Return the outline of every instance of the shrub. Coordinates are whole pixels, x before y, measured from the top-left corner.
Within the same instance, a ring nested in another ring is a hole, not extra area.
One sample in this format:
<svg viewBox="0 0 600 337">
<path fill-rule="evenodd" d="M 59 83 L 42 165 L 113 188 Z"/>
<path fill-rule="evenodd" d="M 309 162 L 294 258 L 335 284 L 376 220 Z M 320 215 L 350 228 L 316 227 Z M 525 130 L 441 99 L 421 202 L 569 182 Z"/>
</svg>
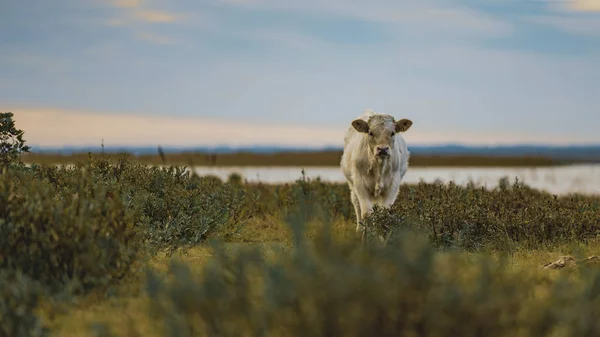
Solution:
<svg viewBox="0 0 600 337">
<path fill-rule="evenodd" d="M 0 242 L 0 268 L 4 270 L 18 270 L 46 286 L 53 292 L 61 291 L 68 283 L 85 291 L 98 286 L 106 285 L 124 276 L 128 271 L 138 249 L 134 233 L 135 213 L 127 210 L 116 193 L 90 180 L 75 176 L 61 176 L 63 180 L 70 185 L 71 189 L 59 189 L 45 181 L 33 177 L 28 173 L 11 170 L 0 174 Z"/>
<path fill-rule="evenodd" d="M 35 312 L 44 292 L 42 285 L 28 277 L 18 272 L 4 270 L 0 270 L 0 336 L 29 337 L 34 337 L 49 336 L 49 331 Z"/>
<path fill-rule="evenodd" d="M 150 252 L 166 251 L 172 253 L 179 249 L 187 249 L 202 242 L 213 235 L 225 237 L 247 221 L 251 215 L 246 191 L 240 186 L 223 183 L 220 179 L 208 176 L 202 177 L 189 173 L 185 167 L 171 166 L 167 167 L 149 166 L 133 161 L 127 156 L 122 156 L 116 160 L 105 157 L 95 158 L 91 157 L 87 164 L 79 164 L 72 167 L 67 166 L 55 167 L 45 166 L 36 168 L 36 174 L 43 179 L 47 180 L 57 188 L 70 190 L 74 187 L 66 177 L 82 177 L 87 176 L 97 185 L 104 186 L 119 195 L 128 209 L 136 211 L 140 216 L 134 221 L 139 234 L 143 236 Z"/>
<path fill-rule="evenodd" d="M 561 244 L 586 241 L 597 238 L 600 231 L 600 197 L 574 194 L 559 196 L 533 189 L 518 181 L 511 185 L 506 178 L 498 187 L 490 190 L 473 185 L 459 186 L 453 183 L 421 183 L 414 185 L 402 185 L 396 203 L 388 210 L 378 209 L 366 221 L 370 236 L 396 237 L 392 233 L 406 227 L 417 230 L 427 235 L 434 246 L 475 251 L 483 249 L 528 248 L 550 248 Z M 326 183 L 320 180 L 303 177 L 292 184 L 272 185 L 258 183 L 244 185 L 244 189 L 256 198 L 250 214 L 266 221 L 271 215 L 283 219 L 302 203 L 306 203 L 309 219 L 318 219 L 324 216 L 332 220 L 341 219 L 350 223 L 355 221 L 354 209 L 350 200 L 350 192 L 346 184 Z"/>
<path fill-rule="evenodd" d="M 25 140 L 23 139 L 24 131 L 16 128 L 13 118 L 14 115 L 10 112 L 5 113 L 0 113 L 0 169 L 13 165 L 21 163 L 21 153 L 29 152 L 30 147 L 25 144 Z"/>
<path fill-rule="evenodd" d="M 596 238 L 600 232 L 600 198 L 578 195 L 558 196 L 532 189 L 517 181 L 513 185 L 503 184 L 492 190 L 472 186 L 462 187 L 452 183 L 445 185 L 440 183 L 432 184 L 421 183 L 416 186 L 402 186 L 397 202 L 388 210 L 378 210 L 367 222 L 371 231 L 384 236 L 390 232 L 408 226 L 428 233 L 431 243 L 439 247 L 453 247 L 471 250 L 486 248 L 502 249 L 508 246 L 519 246 L 525 248 L 542 248 L 564 243 L 581 242 Z"/>
<path fill-rule="evenodd" d="M 306 212 L 310 214 L 311 219 L 317 219 L 323 214 L 332 219 L 349 219 L 354 217 L 353 212 L 353 207 L 350 201 L 350 192 L 346 184 L 328 183 L 324 182 L 320 179 L 311 179 L 306 177 L 303 172 L 302 177 L 293 183 L 272 185 L 260 183 L 250 184 L 246 184 L 245 187 L 256 199 L 254 206 L 253 214 L 258 217 L 264 218 L 268 216 L 277 216 L 283 219 L 296 210 L 300 204 L 305 203 L 307 207 Z"/>
<path fill-rule="evenodd" d="M 242 176 L 238 173 L 234 173 L 236 172 L 232 173 L 228 176 L 228 182 L 233 185 L 239 185 L 243 183 L 243 181 Z"/>
<path fill-rule="evenodd" d="M 209 177 L 205 178 L 194 176 L 178 184 L 174 182 L 170 186 L 165 185 L 161 188 L 152 187 L 148 189 L 148 197 L 144 206 L 144 215 L 139 224 L 146 229 L 149 244 L 159 249 L 164 249 L 171 253 L 180 248 L 187 249 L 204 241 L 210 237 L 222 235 L 224 237 L 234 232 L 238 227 L 243 225 L 252 216 L 248 211 L 246 192 L 241 188 Z"/>
<path fill-rule="evenodd" d="M 220 245 L 215 245 L 215 254 L 199 275 L 192 273 L 187 265 L 173 262 L 167 280 L 152 272 L 148 273 L 147 292 L 152 301 L 152 317 L 168 336 L 434 336 L 582 335 L 592 335 L 600 331 L 600 321 L 591 318 L 600 313 L 600 274 L 597 270 L 583 273 L 579 281 L 560 279 L 546 296 L 534 292 L 535 286 L 543 282 L 544 277 L 524 270 L 510 271 L 504 264 L 482 257 L 478 263 L 468 265 L 452 253 L 441 255 L 428 245 L 425 239 L 412 232 L 401 232 L 394 247 L 368 246 L 366 251 L 361 250 L 356 242 L 346 243 L 332 240 L 326 229 L 311 245 L 297 234 L 297 244 L 291 252 L 279 251 L 272 260 L 255 247 L 227 253 Z"/>
</svg>

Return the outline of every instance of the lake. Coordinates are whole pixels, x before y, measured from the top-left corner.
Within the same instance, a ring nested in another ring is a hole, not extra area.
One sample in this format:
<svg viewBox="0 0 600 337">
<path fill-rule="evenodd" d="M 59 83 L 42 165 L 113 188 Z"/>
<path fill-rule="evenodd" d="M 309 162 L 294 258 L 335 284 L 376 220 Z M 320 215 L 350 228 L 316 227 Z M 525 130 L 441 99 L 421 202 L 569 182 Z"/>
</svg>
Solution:
<svg viewBox="0 0 600 337">
<path fill-rule="evenodd" d="M 525 168 L 517 168 L 487 167 L 483 168 L 437 167 L 428 168 L 422 167 L 409 168 L 402 183 L 415 184 L 421 181 L 428 182 L 433 182 L 437 180 L 444 182 L 454 181 L 458 185 L 465 185 L 472 180 L 476 185 L 491 188 L 496 187 L 501 177 L 508 177 L 512 183 L 517 178 L 522 182 L 534 188 L 541 189 L 556 194 L 580 193 L 585 194 L 600 194 L 600 165 L 595 164 L 587 165 L 574 165 L 551 167 Z M 279 183 L 292 182 L 301 177 L 302 167 L 194 167 L 195 172 L 200 175 L 214 175 L 226 180 L 230 174 L 237 173 L 250 182 Z M 312 178 L 320 177 L 322 181 L 335 182 L 346 182 L 339 167 L 308 167 L 304 169 L 307 177 Z"/>
</svg>

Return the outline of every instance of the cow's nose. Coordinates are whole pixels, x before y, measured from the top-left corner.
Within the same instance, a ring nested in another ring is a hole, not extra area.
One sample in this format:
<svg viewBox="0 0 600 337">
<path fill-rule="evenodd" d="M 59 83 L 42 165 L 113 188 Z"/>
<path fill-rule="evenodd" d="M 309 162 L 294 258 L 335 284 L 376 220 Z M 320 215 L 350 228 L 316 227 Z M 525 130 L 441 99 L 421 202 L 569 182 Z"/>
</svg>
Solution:
<svg viewBox="0 0 600 337">
<path fill-rule="evenodd" d="M 379 154 L 387 154 L 389 149 L 389 147 L 387 146 L 377 146 L 376 149 Z"/>
</svg>

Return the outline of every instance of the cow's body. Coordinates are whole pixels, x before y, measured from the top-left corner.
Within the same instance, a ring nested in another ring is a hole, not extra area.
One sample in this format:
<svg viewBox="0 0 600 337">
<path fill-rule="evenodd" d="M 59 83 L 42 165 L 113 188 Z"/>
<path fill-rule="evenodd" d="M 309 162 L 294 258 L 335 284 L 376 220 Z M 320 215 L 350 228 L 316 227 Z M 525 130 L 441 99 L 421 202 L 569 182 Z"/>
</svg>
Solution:
<svg viewBox="0 0 600 337">
<path fill-rule="evenodd" d="M 408 168 L 409 151 L 401 133 L 407 130 L 412 124 L 411 120 L 403 119 L 397 122 L 389 115 L 376 113 L 371 110 L 366 110 L 358 119 L 353 121 L 346 133 L 344 140 L 344 151 L 341 161 L 341 167 L 351 190 L 351 199 L 354 206 L 357 219 L 357 232 L 362 228 L 361 224 L 362 220 L 371 213 L 374 204 L 389 207 L 395 202 L 401 182 Z"/>
</svg>

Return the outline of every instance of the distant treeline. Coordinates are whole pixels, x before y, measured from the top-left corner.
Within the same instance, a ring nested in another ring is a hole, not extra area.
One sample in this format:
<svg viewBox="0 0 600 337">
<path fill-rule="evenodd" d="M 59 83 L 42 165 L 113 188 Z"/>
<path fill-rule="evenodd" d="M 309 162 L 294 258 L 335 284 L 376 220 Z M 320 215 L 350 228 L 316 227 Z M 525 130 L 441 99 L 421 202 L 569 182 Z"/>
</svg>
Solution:
<svg viewBox="0 0 600 337">
<path fill-rule="evenodd" d="M 163 153 L 134 155 L 126 152 L 120 153 L 93 153 L 94 156 L 102 155 L 114 158 L 124 155 L 129 155 L 144 163 L 151 164 L 171 164 L 191 166 L 313 166 L 338 166 L 343 151 L 333 150 L 331 151 L 259 153 L 244 152 L 219 154 L 195 152 Z M 422 167 L 427 166 L 496 167 L 501 166 L 505 167 L 526 166 L 549 166 L 571 164 L 585 162 L 585 160 L 565 159 L 559 159 L 541 156 L 486 156 L 482 155 L 412 154 L 409 165 Z M 31 153 L 24 156 L 23 160 L 27 163 L 49 164 L 70 163 L 83 163 L 87 161 L 90 153 L 76 153 L 67 155 Z"/>
<path fill-rule="evenodd" d="M 459 145 L 451 144 L 429 145 L 411 144 L 408 149 L 415 155 L 439 155 L 500 156 L 507 157 L 537 156 L 562 159 L 567 158 L 581 160 L 600 159 L 600 144 L 594 145 L 529 145 L 525 144 L 507 145 Z M 295 153 L 330 152 L 341 151 L 343 147 L 301 147 L 279 146 L 216 146 L 212 147 L 204 146 L 162 146 L 165 153 L 209 153 L 222 154 L 245 153 Z M 126 152 L 138 155 L 157 155 L 157 146 L 118 146 L 112 145 L 51 147 L 33 144 L 32 148 L 34 152 L 39 153 L 71 154 L 103 151 L 107 153 L 119 153 Z"/>
</svg>

